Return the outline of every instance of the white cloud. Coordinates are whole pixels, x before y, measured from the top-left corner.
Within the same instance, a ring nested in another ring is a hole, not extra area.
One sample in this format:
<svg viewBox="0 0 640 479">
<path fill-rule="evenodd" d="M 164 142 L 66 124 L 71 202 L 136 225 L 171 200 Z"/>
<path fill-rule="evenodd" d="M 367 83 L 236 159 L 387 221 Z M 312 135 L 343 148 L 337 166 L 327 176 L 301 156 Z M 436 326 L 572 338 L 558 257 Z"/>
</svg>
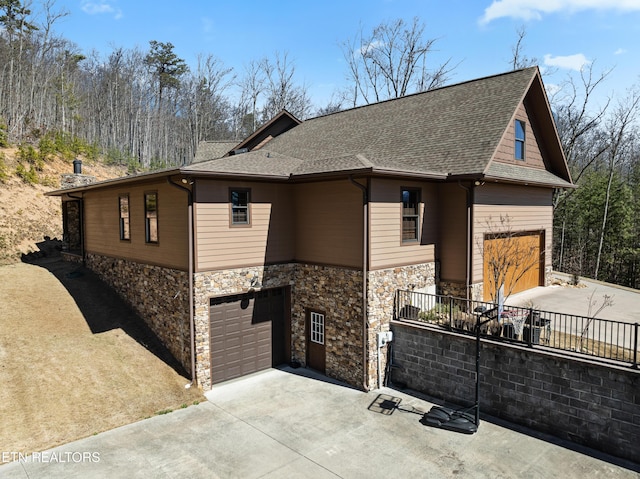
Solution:
<svg viewBox="0 0 640 479">
<path fill-rule="evenodd" d="M 571 13 L 584 10 L 607 10 L 630 11 L 640 11 L 640 1 L 636 0 L 493 0 L 490 6 L 486 8 L 484 14 L 480 20 L 480 24 L 487 24 L 496 19 L 504 17 L 519 19 L 524 21 L 541 19 L 544 14 L 560 12 L 569 12 Z"/>
<path fill-rule="evenodd" d="M 614 55 L 621 55 L 627 53 L 627 50 L 622 48 L 618 48 L 614 53 Z"/>
<path fill-rule="evenodd" d="M 373 50 L 379 49 L 380 47 L 384 46 L 384 42 L 377 40 L 374 41 L 366 45 L 361 46 L 359 51 L 361 55 L 365 55 Z"/>
<path fill-rule="evenodd" d="M 566 69 L 581 71 L 583 67 L 588 65 L 592 62 L 586 58 L 584 54 L 580 53 L 572 55 L 564 56 L 553 56 L 547 53 L 544 57 L 544 65 L 551 66 Z"/>
<path fill-rule="evenodd" d="M 115 19 L 118 19 L 122 17 L 122 11 L 118 8 L 116 8 L 107 2 L 99 2 L 83 1 L 81 7 L 84 12 L 90 15 L 103 14 L 113 14 Z"/>
</svg>

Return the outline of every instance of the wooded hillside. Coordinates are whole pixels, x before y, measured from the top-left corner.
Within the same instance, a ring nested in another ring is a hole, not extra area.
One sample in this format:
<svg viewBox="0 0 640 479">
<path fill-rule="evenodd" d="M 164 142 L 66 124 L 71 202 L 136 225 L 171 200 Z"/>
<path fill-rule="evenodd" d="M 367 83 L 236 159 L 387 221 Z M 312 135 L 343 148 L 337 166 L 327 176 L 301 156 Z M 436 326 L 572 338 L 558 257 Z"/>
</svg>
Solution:
<svg viewBox="0 0 640 479">
<path fill-rule="evenodd" d="M 30 184 L 54 144 L 74 144 L 81 153 L 136 170 L 190 163 L 199 140 L 243 139 L 284 107 L 302 120 L 316 113 L 327 113 L 349 106 L 438 87 L 448 82 L 454 61 L 431 66 L 429 54 L 436 40 L 424 38 L 424 24 L 415 18 L 411 23 L 395 19 L 342 44 L 350 94 L 341 91 L 329 105 L 314 105 L 295 74 L 295 61 L 283 53 L 275 53 L 273 58 L 247 59 L 243 73 L 227 68 L 212 52 L 199 55 L 197 65 L 189 66 L 174 53 L 172 43 L 149 39 L 149 50 L 114 48 L 107 54 L 83 52 L 57 31 L 57 23 L 68 14 L 55 8 L 54 0 L 39 1 L 36 15 L 19 0 L 0 0 L 0 147 L 20 147 L 16 166 L 0 163 L 0 181 L 11 174 Z M 559 270 L 640 288 L 640 81 L 634 78 L 635 85 L 596 107 L 593 98 L 603 87 L 608 72 L 597 72 L 592 63 L 561 85 L 556 85 L 549 99 L 577 190 L 561 191 L 556 195 L 553 264 Z M 511 67 L 524 67 L 522 53 L 524 32 L 520 32 Z"/>
</svg>

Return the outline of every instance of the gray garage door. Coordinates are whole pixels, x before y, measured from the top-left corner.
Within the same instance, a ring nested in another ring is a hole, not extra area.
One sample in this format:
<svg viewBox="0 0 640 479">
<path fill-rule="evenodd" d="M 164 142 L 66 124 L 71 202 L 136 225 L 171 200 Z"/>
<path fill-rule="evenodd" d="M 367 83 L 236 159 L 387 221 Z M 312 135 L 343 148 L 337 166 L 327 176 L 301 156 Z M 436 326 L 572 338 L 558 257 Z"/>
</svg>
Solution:
<svg viewBox="0 0 640 479">
<path fill-rule="evenodd" d="M 212 383 L 217 383 L 276 366 L 286 361 L 285 332 L 285 289 L 273 289 L 246 294 L 210 299 L 210 340 Z"/>
</svg>

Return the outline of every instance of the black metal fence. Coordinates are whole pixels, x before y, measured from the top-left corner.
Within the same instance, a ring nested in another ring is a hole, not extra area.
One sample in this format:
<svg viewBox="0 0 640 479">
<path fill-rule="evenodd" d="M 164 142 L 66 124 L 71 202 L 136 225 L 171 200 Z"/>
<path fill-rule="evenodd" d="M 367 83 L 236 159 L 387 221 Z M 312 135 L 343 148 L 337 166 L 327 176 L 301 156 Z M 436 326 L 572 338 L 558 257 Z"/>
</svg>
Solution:
<svg viewBox="0 0 640 479">
<path fill-rule="evenodd" d="M 500 340 L 524 343 L 532 347 L 544 347 L 573 352 L 604 359 L 628 363 L 636 369 L 639 363 L 638 353 L 640 325 L 636 323 L 628 323 L 506 305 L 500 311 L 496 304 L 469 300 L 461 298 L 398 290 L 396 294 L 395 319 L 420 322 L 438 326 L 470 334 L 476 334 L 476 324 L 480 324 L 480 334 Z"/>
</svg>

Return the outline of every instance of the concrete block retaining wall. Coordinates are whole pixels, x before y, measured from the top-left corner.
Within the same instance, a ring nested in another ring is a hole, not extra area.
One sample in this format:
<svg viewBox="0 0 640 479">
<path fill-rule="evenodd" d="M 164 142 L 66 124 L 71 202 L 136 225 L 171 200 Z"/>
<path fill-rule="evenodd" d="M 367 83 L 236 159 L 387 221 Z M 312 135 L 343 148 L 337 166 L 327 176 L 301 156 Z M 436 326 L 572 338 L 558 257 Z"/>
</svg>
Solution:
<svg viewBox="0 0 640 479">
<path fill-rule="evenodd" d="M 480 408 L 482 412 L 632 461 L 639 461 L 638 445 L 640 441 L 640 371 L 626 367 L 605 364 L 520 346 L 482 340 L 480 368 Z M 475 398 L 475 338 L 430 327 L 393 321 L 391 325 L 394 333 L 393 356 L 394 369 L 392 379 L 420 392 L 460 405 L 472 405 Z"/>
</svg>

